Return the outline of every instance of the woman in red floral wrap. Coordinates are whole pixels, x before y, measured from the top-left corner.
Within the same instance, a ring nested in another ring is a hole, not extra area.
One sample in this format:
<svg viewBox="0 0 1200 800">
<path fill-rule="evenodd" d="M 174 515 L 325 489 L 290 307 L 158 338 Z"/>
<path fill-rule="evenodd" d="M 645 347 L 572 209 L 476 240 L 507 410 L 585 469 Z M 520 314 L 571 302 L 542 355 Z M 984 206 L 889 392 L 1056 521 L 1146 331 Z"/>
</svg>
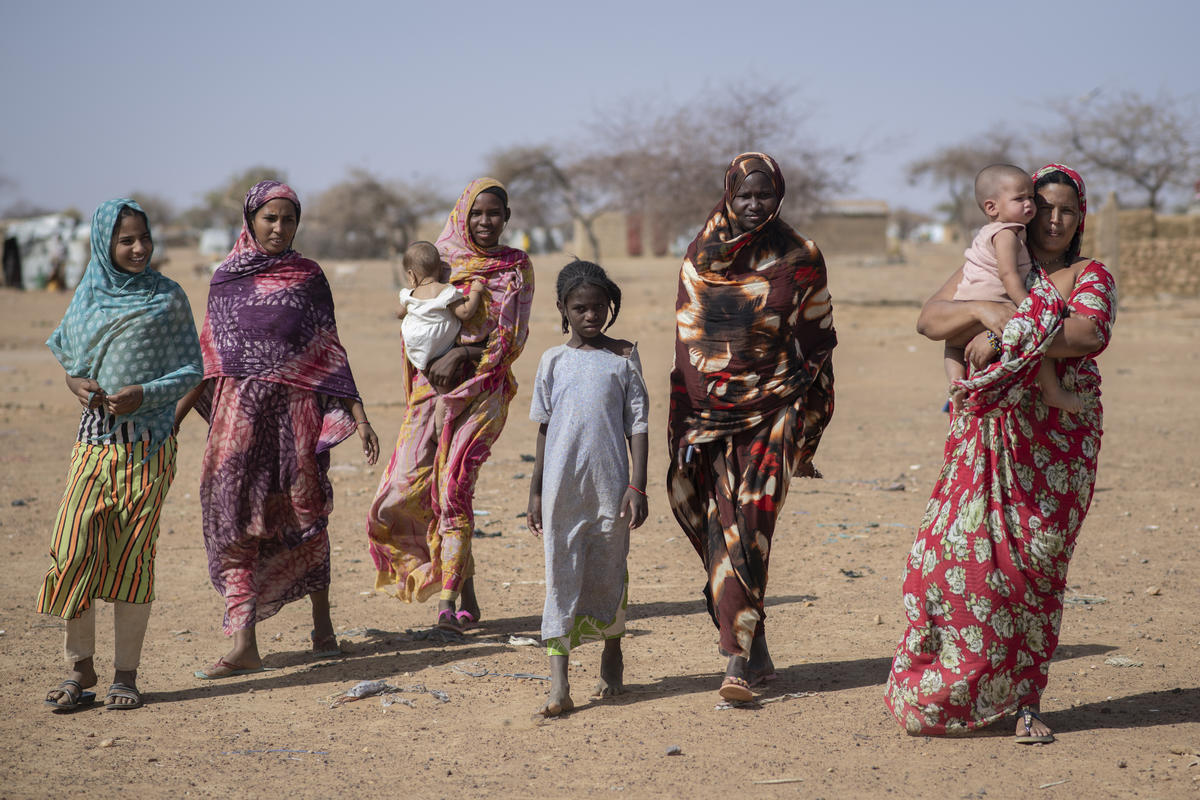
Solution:
<svg viewBox="0 0 1200 800">
<path fill-rule="evenodd" d="M 967 397 L 963 410 L 954 416 L 945 448 L 945 461 L 907 562 L 903 590 L 908 626 L 895 652 L 884 701 L 909 734 L 965 733 L 1017 712 L 1016 741 L 1028 744 L 1053 742 L 1053 734 L 1038 714 L 1059 632 L 1068 565 L 1092 497 L 1101 435 L 1100 376 L 1094 357 L 1107 346 L 1116 312 L 1115 279 L 1100 262 L 1078 256 L 1087 207 L 1083 179 L 1068 167 L 1052 164 L 1034 173 L 1037 213 L 1028 228 L 1028 245 L 1035 264 L 1029 278 L 1029 300 L 1014 311 L 1012 304 L 952 300 L 958 272 L 924 305 L 917 330 L 938 341 L 974 329 L 981 332 L 972 346 L 977 356 L 998 347 L 1001 358 L 961 383 Z M 1089 399 L 1082 414 L 1071 414 L 1044 405 L 1035 378 L 1043 358 L 1056 358 L 1060 385 Z M 977 367 L 991 355 L 971 358 Z"/>
<path fill-rule="evenodd" d="M 824 261 L 818 247 L 777 218 L 785 184 L 776 161 L 762 153 L 744 153 L 733 160 L 726 174 L 724 195 L 689 248 L 681 269 L 678 295 L 675 363 L 671 376 L 668 491 L 674 515 L 703 560 L 707 575 L 704 591 L 710 615 L 720 631 L 720 650 L 730 658 L 720 692 L 728 700 L 750 700 L 752 687 L 775 676 L 764 632 L 764 605 L 772 534 L 792 476 L 819 477 L 811 461 L 833 409 L 832 350 L 836 343 Z"/>
</svg>

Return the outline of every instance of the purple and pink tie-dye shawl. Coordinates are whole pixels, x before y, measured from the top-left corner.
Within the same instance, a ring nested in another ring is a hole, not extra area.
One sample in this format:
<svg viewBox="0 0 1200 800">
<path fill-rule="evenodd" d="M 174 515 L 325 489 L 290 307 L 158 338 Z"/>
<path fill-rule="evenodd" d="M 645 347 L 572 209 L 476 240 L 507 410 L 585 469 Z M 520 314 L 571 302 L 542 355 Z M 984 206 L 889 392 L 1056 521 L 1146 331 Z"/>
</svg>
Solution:
<svg viewBox="0 0 1200 800">
<path fill-rule="evenodd" d="M 290 248 L 279 256 L 267 253 L 253 236 L 251 218 L 268 201 L 281 197 L 294 203 L 299 217 L 299 198 L 289 186 L 275 181 L 264 181 L 251 188 L 244 205 L 244 225 L 236 245 L 212 277 L 206 315 L 200 337 L 205 367 L 204 377 L 246 377 L 277 382 L 339 398 L 359 399 L 346 352 L 338 337 L 331 289 L 319 265 Z M 348 437 L 356 429 L 351 415 L 339 404 L 330 404 L 324 418 L 319 450 L 324 451 Z M 196 407 L 207 417 L 204 398 Z"/>
</svg>

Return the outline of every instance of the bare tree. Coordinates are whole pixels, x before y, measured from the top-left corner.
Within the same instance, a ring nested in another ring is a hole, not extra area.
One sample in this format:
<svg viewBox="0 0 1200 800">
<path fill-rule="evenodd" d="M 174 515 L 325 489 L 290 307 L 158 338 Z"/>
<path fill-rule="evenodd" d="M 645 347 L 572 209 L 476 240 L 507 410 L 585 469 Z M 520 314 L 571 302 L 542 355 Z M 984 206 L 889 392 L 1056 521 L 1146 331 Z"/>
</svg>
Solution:
<svg viewBox="0 0 1200 800">
<path fill-rule="evenodd" d="M 723 175 L 732 157 L 744 151 L 769 152 L 780 164 L 785 176 L 787 191 L 783 213 L 787 219 L 802 220 L 816 210 L 831 193 L 845 187 L 857 154 L 840 148 L 818 145 L 804 130 L 804 116 L 796 110 L 795 89 L 782 84 L 734 85 L 706 92 L 675 107 L 653 109 L 625 103 L 604 113 L 593 125 L 597 141 L 588 163 L 594 172 L 605 177 L 610 192 L 626 209 L 646 212 L 671 235 L 692 234 L 723 191 Z"/>
<path fill-rule="evenodd" d="M 967 232 L 986 221 L 976 202 L 974 194 L 974 179 L 981 169 L 992 164 L 1017 162 L 1016 151 L 1022 147 L 1015 135 L 1000 131 L 993 131 L 966 142 L 941 147 L 924 158 L 912 162 L 906 167 L 909 183 L 927 182 L 945 187 L 949 195 L 948 200 L 939 206 L 949 221 Z"/>
<path fill-rule="evenodd" d="M 301 231 L 304 244 L 326 256 L 353 258 L 376 258 L 393 256 L 415 238 L 418 223 L 425 216 L 442 208 L 447 202 L 441 195 L 423 185 L 398 182 L 386 184 L 364 170 L 352 169 L 344 180 L 318 195 Z"/>
<path fill-rule="evenodd" d="M 1134 188 L 1144 193 L 1147 207 L 1159 209 L 1163 201 L 1162 193 L 1170 186 L 1187 187 L 1195 180 L 1200 169 L 1200 114 L 1193 99 L 1175 97 L 1165 92 L 1151 98 L 1133 90 L 1107 95 L 1096 90 L 1081 98 L 1062 101 L 1056 105 L 1063 124 L 1047 137 L 1049 141 L 1065 149 L 1077 167 L 1111 176 L 1119 186 Z"/>
<path fill-rule="evenodd" d="M 158 195 L 140 192 L 133 192 L 128 196 L 140 205 L 148 216 L 152 228 L 165 226 L 174 221 L 177 215 L 174 207 L 169 200 Z"/>
<path fill-rule="evenodd" d="M 233 175 L 220 186 L 206 193 L 204 205 L 196 209 L 191 209 L 183 215 L 189 222 L 197 227 L 220 225 L 228 227 L 238 227 L 242 221 L 242 209 L 246 194 L 256 183 L 265 180 L 286 181 L 285 171 L 273 167 L 258 165 L 246 169 Z"/>
<path fill-rule="evenodd" d="M 579 222 L 583 227 L 596 258 L 600 257 L 600 245 L 594 230 L 595 219 L 606 207 L 587 160 L 568 161 L 552 146 L 543 144 L 507 147 L 493 152 L 487 159 L 489 173 L 504 184 L 512 195 L 522 198 L 514 213 L 519 215 L 518 224 L 525 220 L 535 226 L 550 227 L 569 219 Z"/>
</svg>

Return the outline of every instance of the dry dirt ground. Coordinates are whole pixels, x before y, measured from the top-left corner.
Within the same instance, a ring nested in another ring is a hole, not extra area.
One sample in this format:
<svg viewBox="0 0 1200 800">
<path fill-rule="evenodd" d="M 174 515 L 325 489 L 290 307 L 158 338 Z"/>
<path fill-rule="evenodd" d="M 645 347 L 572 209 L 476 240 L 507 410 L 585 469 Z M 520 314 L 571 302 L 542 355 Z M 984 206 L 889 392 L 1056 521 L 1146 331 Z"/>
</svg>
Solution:
<svg viewBox="0 0 1200 800">
<path fill-rule="evenodd" d="M 839 797 L 878 794 L 929 797 L 1180 797 L 1200 795 L 1200 681 L 1197 677 L 1198 617 L 1197 390 L 1200 302 L 1168 299 L 1126 301 L 1102 365 L 1107 422 L 1095 499 L 1074 559 L 1062 637 L 1043 707 L 1059 738 L 1052 746 L 1017 747 L 1008 722 L 993 733 L 953 740 L 906 736 L 881 704 L 882 684 L 903 622 L 898 578 L 940 461 L 945 426 L 940 346 L 914 334 L 917 306 L 959 262 L 955 251 L 917 248 L 902 266 L 830 262 L 830 283 L 835 297 L 837 410 L 816 460 L 826 479 L 794 483 L 775 538 L 769 594 L 769 640 L 781 677 L 753 708 L 719 709 L 716 691 L 723 664 L 701 597 L 701 564 L 670 515 L 664 492 L 664 437 L 676 262 L 663 259 L 608 263 L 627 298 L 614 333 L 639 341 L 653 400 L 650 517 L 632 544 L 630 634 L 625 641 L 627 696 L 588 703 L 587 692 L 598 674 L 600 645 L 585 646 L 571 656 L 575 713 L 549 721 L 534 717 L 548 684 L 511 674 L 549 672 L 542 649 L 509 641 L 537 635 L 544 588 L 541 546 L 522 526 L 535 426 L 528 421 L 529 389 L 540 351 L 561 341 L 551 286 L 563 257 L 537 258 L 538 289 L 528 348 L 516 368 L 521 386 L 506 429 L 478 482 L 478 585 L 486 624 L 454 644 L 425 639 L 435 605 L 408 605 L 375 591 L 362 521 L 382 467 L 367 468 L 350 443 L 332 454 L 336 507 L 332 518 L 334 619 L 346 651 L 342 658 L 317 662 L 309 653 L 308 603 L 294 603 L 258 628 L 268 673 L 204 683 L 191 675 L 225 652 L 221 601 L 208 582 L 196 494 L 205 426 L 193 416 L 181 434 L 178 475 L 163 514 L 156 598 L 139 679 L 148 703 L 142 711 L 51 714 L 43 695 L 63 677 L 62 624 L 32 611 L 79 412 L 44 341 L 60 318 L 70 295 L 0 291 L 0 539 L 5 565 L 0 597 L 0 681 L 7 701 L 0 717 L 0 797 L 158 797 L 363 796 Z M 384 263 L 326 264 L 338 306 L 341 334 L 387 456 L 403 413 L 391 268 Z M 331 699 L 364 679 L 382 679 L 409 690 L 387 707 L 376 697 L 331 708 Z M 189 254 L 176 252 L 166 271 L 183 283 L 201 320 L 207 289 Z M 111 610 L 101 608 L 97 663 L 105 686 L 111 667 Z M 1107 665 L 1121 655 L 1139 666 Z"/>
</svg>

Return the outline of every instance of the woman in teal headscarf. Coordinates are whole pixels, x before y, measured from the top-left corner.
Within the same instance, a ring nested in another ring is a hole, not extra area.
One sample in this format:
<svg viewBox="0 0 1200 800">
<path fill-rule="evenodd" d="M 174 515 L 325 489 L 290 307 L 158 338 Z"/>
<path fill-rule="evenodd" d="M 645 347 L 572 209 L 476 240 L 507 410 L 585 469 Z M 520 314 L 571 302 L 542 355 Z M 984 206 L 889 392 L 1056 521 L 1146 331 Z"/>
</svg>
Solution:
<svg viewBox="0 0 1200 800">
<path fill-rule="evenodd" d="M 72 671 L 66 681 L 48 693 L 45 703 L 57 711 L 69 711 L 92 704 L 96 694 L 85 690 L 96 684 L 94 600 L 113 602 L 115 638 L 114 679 L 106 698 L 106 709 L 125 710 L 142 706 L 135 679 L 154 590 L 154 559 L 160 510 L 175 472 L 176 441 L 172 431 L 176 402 L 202 379 L 201 353 L 188 299 L 177 283 L 148 268 L 154 245 L 144 211 L 131 199 L 105 201 L 94 213 L 91 232 L 91 259 L 63 320 L 46 343 L 66 371 L 66 384 L 83 407 L 66 487 L 59 509 L 50 550 L 53 561 L 44 578 L 36 610 L 67 620 L 66 657 Z"/>
</svg>

